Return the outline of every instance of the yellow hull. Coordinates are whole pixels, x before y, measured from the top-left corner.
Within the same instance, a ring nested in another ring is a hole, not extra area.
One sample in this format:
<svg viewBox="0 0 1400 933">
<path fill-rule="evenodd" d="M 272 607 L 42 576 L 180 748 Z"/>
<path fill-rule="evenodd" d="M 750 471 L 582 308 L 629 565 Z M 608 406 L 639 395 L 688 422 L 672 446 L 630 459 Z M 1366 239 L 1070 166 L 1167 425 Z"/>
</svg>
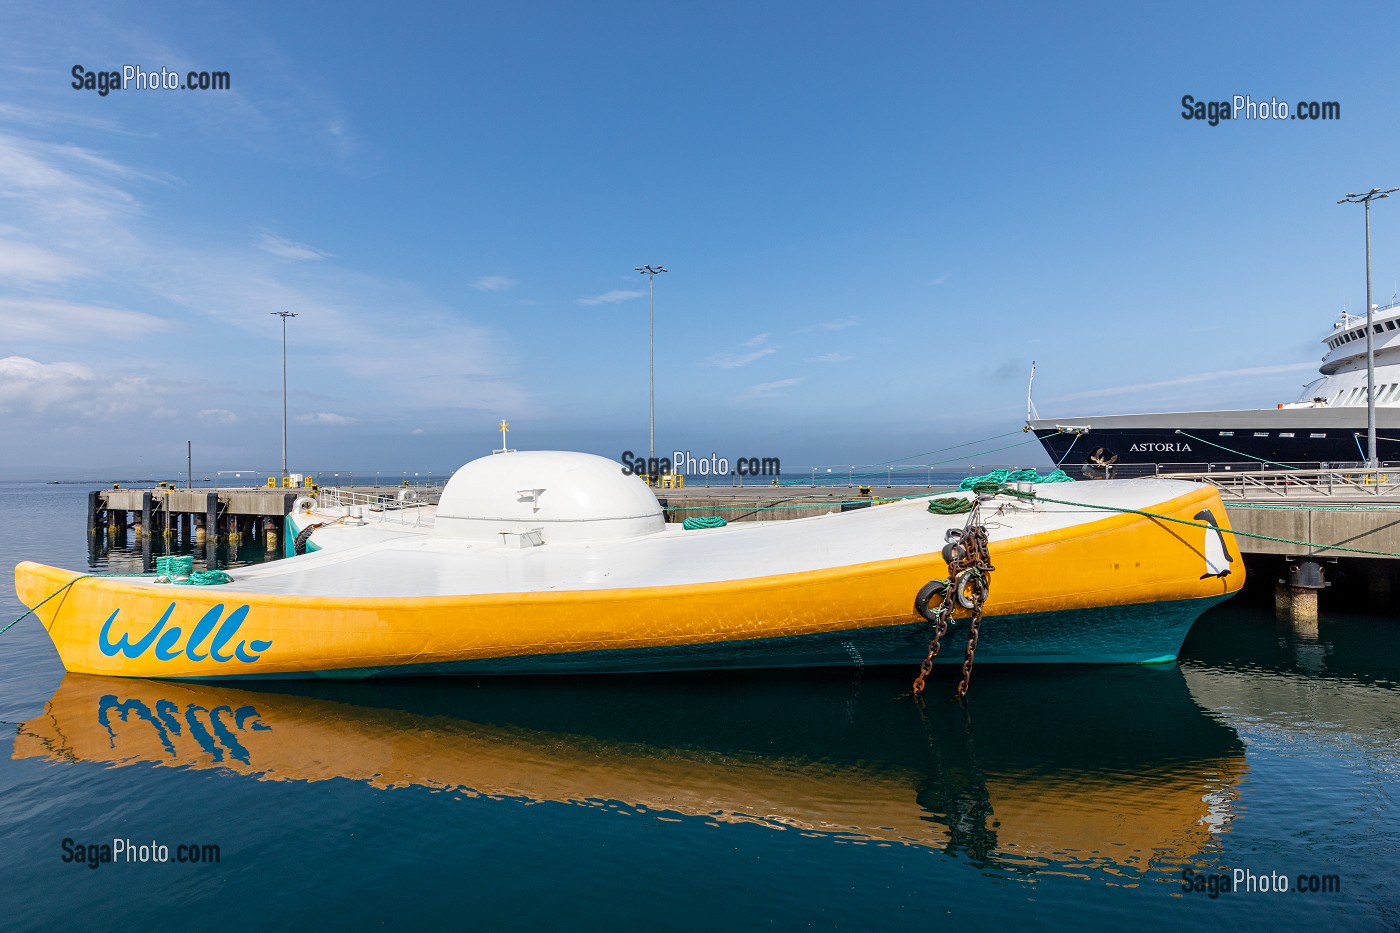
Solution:
<svg viewBox="0 0 1400 933">
<path fill-rule="evenodd" d="M 392 673 L 574 671 L 818 665 L 838 663 L 897 663 L 921 657 L 928 630 L 911 605 L 922 584 L 947 572 L 937 549 L 930 554 L 827 569 L 721 582 L 623 589 L 400 598 L 338 598 L 240 593 L 237 583 L 211 587 L 161 586 L 78 574 L 26 561 L 15 569 L 19 599 L 32 607 L 66 586 L 66 590 L 36 609 L 69 672 L 172 678 L 351 676 Z M 1066 529 L 992 542 L 994 565 L 979 661 L 1132 662 L 1173 658 L 1190 623 L 1203 609 L 1240 588 L 1245 577 L 1240 563 L 1227 576 L 1203 576 L 1206 532 L 1133 514 L 1115 514 Z M 1215 490 L 1205 487 L 1154 507 L 1158 513 L 1189 522 L 1204 507 L 1225 515 Z M 1095 634 L 1096 609 L 1116 628 L 1107 648 Z M 1175 606 L 1170 619 L 1154 616 L 1153 607 Z M 1146 634 L 1140 652 L 1128 644 L 1136 633 Z M 1035 626 L 1041 618 L 1054 618 L 1058 627 Z"/>
</svg>

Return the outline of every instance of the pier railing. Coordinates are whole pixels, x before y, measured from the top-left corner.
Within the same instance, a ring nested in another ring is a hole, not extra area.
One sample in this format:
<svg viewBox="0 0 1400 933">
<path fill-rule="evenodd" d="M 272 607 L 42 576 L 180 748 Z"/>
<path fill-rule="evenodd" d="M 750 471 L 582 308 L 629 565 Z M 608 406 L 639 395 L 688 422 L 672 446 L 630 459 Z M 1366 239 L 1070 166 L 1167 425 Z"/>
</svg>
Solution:
<svg viewBox="0 0 1400 933">
<path fill-rule="evenodd" d="M 358 507 L 364 520 L 418 527 L 432 526 L 435 518 L 439 491 L 404 488 L 391 491 L 369 491 L 351 490 L 340 487 L 321 487 L 317 494 L 318 508 L 345 508 Z"/>
<path fill-rule="evenodd" d="M 1373 470 L 1352 469 L 1251 471 L 1247 472 L 1188 472 L 1159 474 L 1164 478 L 1184 479 L 1208 483 L 1218 487 L 1224 500 L 1307 499 L 1351 499 L 1400 498 L 1400 468 L 1385 468 Z"/>
</svg>

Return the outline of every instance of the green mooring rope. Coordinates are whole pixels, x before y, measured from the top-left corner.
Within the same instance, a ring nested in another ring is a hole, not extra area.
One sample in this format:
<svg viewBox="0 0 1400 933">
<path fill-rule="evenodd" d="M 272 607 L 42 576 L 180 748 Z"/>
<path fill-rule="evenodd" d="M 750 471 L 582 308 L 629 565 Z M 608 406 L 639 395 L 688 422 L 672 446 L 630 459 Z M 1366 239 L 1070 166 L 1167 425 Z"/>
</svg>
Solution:
<svg viewBox="0 0 1400 933">
<path fill-rule="evenodd" d="M 1291 470 L 1299 469 L 1298 467 L 1273 461 L 1244 453 L 1240 451 L 1210 441 L 1204 438 L 1197 437 L 1181 430 L 1177 430 L 1176 433 L 1196 441 L 1210 445 L 1245 458 Z"/>
<path fill-rule="evenodd" d="M 1071 482 L 1075 481 L 1062 470 L 1057 469 L 1043 477 L 1033 468 L 1016 470 L 995 470 L 983 475 L 969 477 L 963 480 L 959 486 L 960 491 L 994 492 L 1012 482 L 1027 482 L 1040 484 Z"/>
<path fill-rule="evenodd" d="M 995 470 L 983 475 L 969 477 L 960 484 L 959 491 L 971 491 L 981 494 L 994 494 L 1003 490 L 1012 482 L 1049 483 L 1075 482 L 1063 471 L 1058 469 L 1043 477 L 1033 468 L 1016 470 Z M 929 500 L 928 511 L 933 514 L 950 515 L 970 512 L 975 505 L 972 499 L 960 497 L 944 497 Z"/>
<path fill-rule="evenodd" d="M 684 530 L 692 530 L 725 527 L 728 523 L 727 519 L 717 516 L 694 516 L 683 519 L 682 526 Z"/>
<path fill-rule="evenodd" d="M 157 557 L 155 563 L 156 575 L 167 577 L 172 584 L 201 586 L 208 585 L 222 585 L 232 581 L 232 577 L 224 571 L 216 569 L 197 571 L 193 570 L 194 560 L 192 556 L 172 556 Z"/>
<path fill-rule="evenodd" d="M 214 569 L 203 571 L 194 571 L 190 573 L 186 581 L 171 581 L 179 585 L 192 585 L 199 586 L 228 584 L 234 579 L 225 571 Z"/>
<path fill-rule="evenodd" d="M 14 621 L 6 625 L 0 632 L 2 634 L 36 611 L 45 604 L 60 595 L 70 587 L 81 580 L 95 575 L 80 575 L 62 586 L 52 594 L 28 610 Z"/>
<path fill-rule="evenodd" d="M 194 560 L 192 556 L 160 556 L 155 559 L 155 570 L 157 574 L 172 576 L 177 575 L 188 575 L 193 572 Z"/>
</svg>

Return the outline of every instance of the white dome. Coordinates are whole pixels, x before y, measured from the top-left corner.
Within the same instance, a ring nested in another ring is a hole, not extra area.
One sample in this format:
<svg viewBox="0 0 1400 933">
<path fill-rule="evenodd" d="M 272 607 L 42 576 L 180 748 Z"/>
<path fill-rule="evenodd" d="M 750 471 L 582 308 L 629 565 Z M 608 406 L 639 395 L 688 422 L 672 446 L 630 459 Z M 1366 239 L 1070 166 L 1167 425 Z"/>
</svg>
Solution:
<svg viewBox="0 0 1400 933">
<path fill-rule="evenodd" d="M 444 488 L 437 511 L 434 534 L 443 537 L 489 541 L 507 546 L 526 547 L 545 543 L 626 538 L 659 532 L 666 527 L 662 509 L 651 489 L 639 477 L 626 475 L 618 462 L 590 454 L 554 451 L 515 451 L 474 459 L 457 470 Z"/>
</svg>

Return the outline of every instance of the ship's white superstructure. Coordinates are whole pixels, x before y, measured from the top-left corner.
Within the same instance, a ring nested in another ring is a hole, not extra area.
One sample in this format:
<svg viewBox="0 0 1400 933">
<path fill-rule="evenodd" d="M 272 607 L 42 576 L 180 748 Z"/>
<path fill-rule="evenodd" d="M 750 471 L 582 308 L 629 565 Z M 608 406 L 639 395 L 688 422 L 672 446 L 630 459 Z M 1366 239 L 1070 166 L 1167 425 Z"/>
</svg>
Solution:
<svg viewBox="0 0 1400 933">
<path fill-rule="evenodd" d="M 1366 318 L 1343 311 L 1325 342 L 1328 348 L 1321 365 L 1319 378 L 1305 386 L 1298 401 L 1283 407 L 1367 407 Z M 1372 316 L 1376 404 L 1380 406 L 1400 407 L 1400 300 L 1375 309 Z"/>
</svg>

